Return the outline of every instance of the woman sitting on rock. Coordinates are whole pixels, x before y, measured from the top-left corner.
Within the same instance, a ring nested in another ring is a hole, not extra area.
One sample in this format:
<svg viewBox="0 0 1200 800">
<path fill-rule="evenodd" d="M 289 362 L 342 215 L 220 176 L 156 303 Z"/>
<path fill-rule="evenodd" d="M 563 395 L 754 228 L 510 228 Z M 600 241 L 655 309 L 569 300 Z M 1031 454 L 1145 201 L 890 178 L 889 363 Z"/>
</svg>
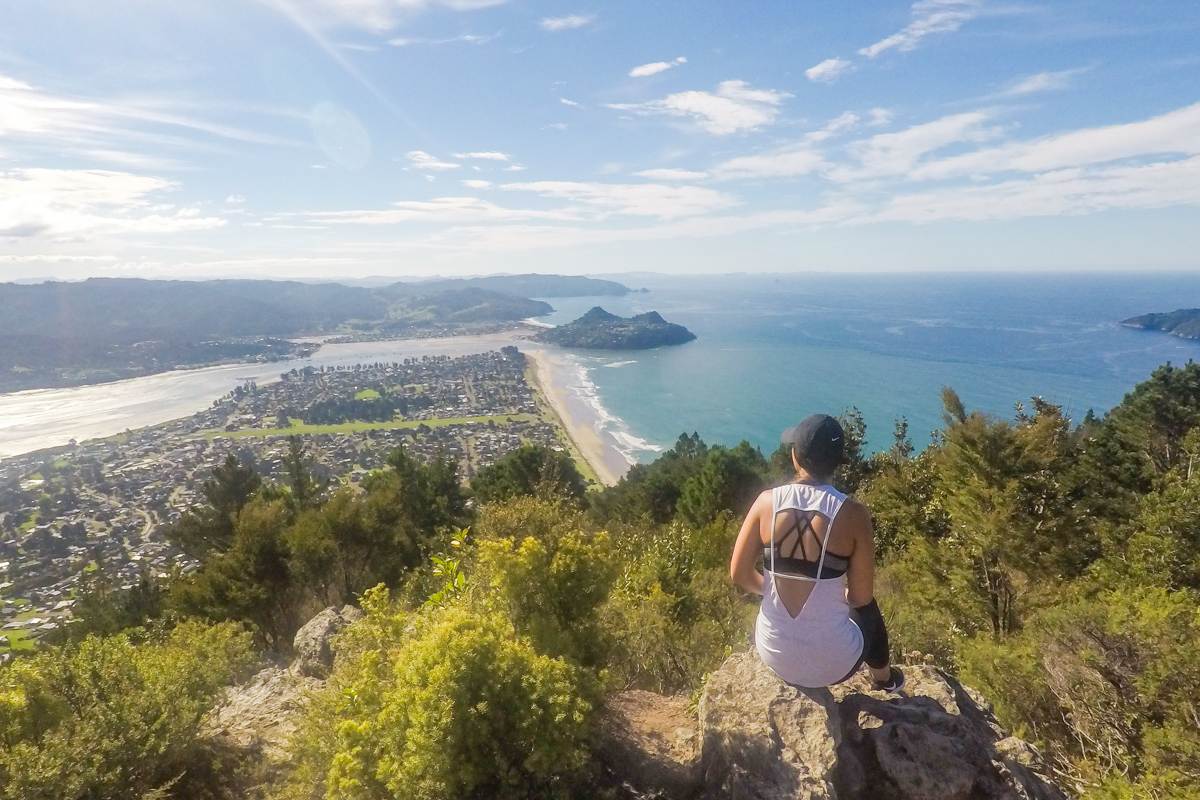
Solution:
<svg viewBox="0 0 1200 800">
<path fill-rule="evenodd" d="M 783 443 L 790 445 L 796 480 L 762 493 L 749 511 L 735 543 L 730 568 L 731 579 L 744 590 L 763 596 L 754 635 L 758 656 L 783 680 L 799 687 L 818 688 L 849 680 L 866 662 L 876 690 L 898 692 L 904 685 L 904 673 L 889 664 L 888 635 L 874 595 L 874 541 L 869 513 L 865 507 L 832 487 L 830 481 L 844 453 L 844 433 L 838 421 L 829 415 L 813 415 L 783 432 Z M 759 554 L 763 556 L 764 572 L 755 568 Z"/>
</svg>

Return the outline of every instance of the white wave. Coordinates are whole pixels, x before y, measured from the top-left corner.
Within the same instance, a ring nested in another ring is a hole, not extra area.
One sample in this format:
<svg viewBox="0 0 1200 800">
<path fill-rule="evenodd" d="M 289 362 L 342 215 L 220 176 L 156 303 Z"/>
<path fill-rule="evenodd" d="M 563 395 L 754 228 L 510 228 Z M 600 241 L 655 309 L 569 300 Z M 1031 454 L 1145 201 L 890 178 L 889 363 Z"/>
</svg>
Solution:
<svg viewBox="0 0 1200 800">
<path fill-rule="evenodd" d="M 638 363 L 637 360 L 625 360 L 623 361 L 616 361 L 601 365 L 608 368 L 617 368 L 629 365 Z"/>
<path fill-rule="evenodd" d="M 631 466 L 639 463 L 638 455 L 644 453 L 655 453 L 664 452 L 664 448 L 634 434 L 626 422 L 612 413 L 602 402 L 597 386 L 590 376 L 590 368 L 577 357 L 567 355 L 567 359 L 574 369 L 575 379 L 568 388 L 578 399 L 589 407 L 595 418 L 594 427 L 597 433 Z"/>
</svg>

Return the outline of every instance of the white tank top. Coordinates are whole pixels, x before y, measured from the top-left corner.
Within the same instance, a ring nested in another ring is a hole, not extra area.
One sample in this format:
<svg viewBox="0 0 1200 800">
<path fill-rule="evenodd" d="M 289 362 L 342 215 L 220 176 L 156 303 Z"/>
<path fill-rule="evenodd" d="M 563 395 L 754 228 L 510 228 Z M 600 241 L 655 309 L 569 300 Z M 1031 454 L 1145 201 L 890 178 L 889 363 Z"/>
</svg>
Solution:
<svg viewBox="0 0 1200 800">
<path fill-rule="evenodd" d="M 786 682 L 808 688 L 826 687 L 842 680 L 858 662 L 864 647 L 863 633 L 849 616 L 845 576 L 823 579 L 789 575 L 780 577 L 773 569 L 775 515 L 784 508 L 818 512 L 828 520 L 821 547 L 816 575 L 821 575 L 830 533 L 837 515 L 847 497 L 832 487 L 794 483 L 774 488 L 772 493 L 773 507 L 771 531 L 770 561 L 764 565 L 764 590 L 756 625 L 756 648 L 761 660 Z M 815 585 L 797 615 L 793 618 L 778 595 L 775 584 L 778 579 L 807 581 Z"/>
</svg>

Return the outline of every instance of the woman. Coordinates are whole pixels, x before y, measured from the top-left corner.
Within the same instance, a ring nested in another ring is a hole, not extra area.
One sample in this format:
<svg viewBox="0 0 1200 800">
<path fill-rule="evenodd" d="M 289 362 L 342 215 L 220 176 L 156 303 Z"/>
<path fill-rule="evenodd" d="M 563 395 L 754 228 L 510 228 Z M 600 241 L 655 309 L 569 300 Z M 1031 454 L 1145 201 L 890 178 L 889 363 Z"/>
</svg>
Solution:
<svg viewBox="0 0 1200 800">
<path fill-rule="evenodd" d="M 813 415 L 783 432 L 783 443 L 790 445 L 796 481 L 762 493 L 751 508 L 739 532 L 730 564 L 731 579 L 742 589 L 763 596 L 755 628 L 755 644 L 760 657 L 782 680 L 807 689 L 837 684 L 852 677 L 865 661 L 876 690 L 898 692 L 904 685 L 904 673 L 889 664 L 888 634 L 873 594 L 874 548 L 871 520 L 866 508 L 829 485 L 844 452 L 844 434 L 837 420 L 827 415 Z M 755 567 L 760 554 L 763 558 L 763 573 Z"/>
</svg>

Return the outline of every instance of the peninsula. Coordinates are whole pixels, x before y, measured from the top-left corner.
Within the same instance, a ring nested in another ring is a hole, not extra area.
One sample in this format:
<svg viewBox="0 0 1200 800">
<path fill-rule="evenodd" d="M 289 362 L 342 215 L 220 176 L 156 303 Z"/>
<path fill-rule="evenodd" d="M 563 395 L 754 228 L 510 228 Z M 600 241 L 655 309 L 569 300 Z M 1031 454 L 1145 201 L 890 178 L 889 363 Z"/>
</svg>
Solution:
<svg viewBox="0 0 1200 800">
<path fill-rule="evenodd" d="M 1164 332 L 1187 339 L 1200 339 L 1200 308 L 1193 308 L 1164 313 L 1151 313 L 1129 318 L 1120 322 L 1123 326 L 1147 330 Z"/>
<path fill-rule="evenodd" d="M 697 337 L 684 326 L 667 322 L 656 310 L 626 318 L 615 315 L 597 306 L 573 322 L 544 330 L 534 337 L 537 341 L 575 348 L 624 350 L 653 348 L 668 345 L 679 345 L 693 340 Z"/>
</svg>

